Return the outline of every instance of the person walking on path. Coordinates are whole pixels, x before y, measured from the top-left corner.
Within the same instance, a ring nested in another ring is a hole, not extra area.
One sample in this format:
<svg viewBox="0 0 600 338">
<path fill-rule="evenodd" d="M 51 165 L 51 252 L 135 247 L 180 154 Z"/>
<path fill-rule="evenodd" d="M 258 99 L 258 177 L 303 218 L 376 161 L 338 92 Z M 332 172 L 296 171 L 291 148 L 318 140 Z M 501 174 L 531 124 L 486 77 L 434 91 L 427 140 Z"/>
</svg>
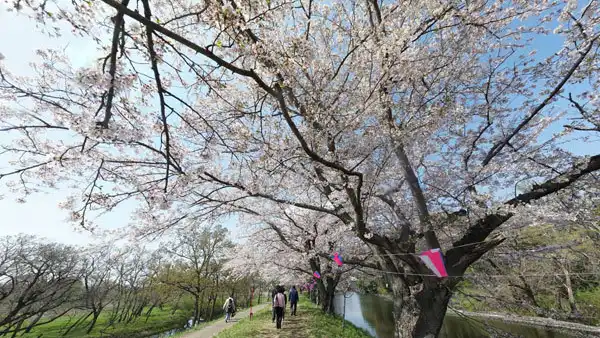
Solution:
<svg viewBox="0 0 600 338">
<path fill-rule="evenodd" d="M 273 305 L 276 315 L 276 327 L 277 329 L 281 329 L 283 317 L 284 317 L 284 313 L 286 305 L 286 298 L 283 292 L 285 292 L 284 291 L 283 287 L 279 287 L 278 292 L 275 296 L 273 300 Z"/>
<path fill-rule="evenodd" d="M 224 330 L 228 329 L 234 325 L 239 325 L 239 323 L 234 322 L 226 323 L 223 321 L 219 321 L 217 322 L 201 328 L 202 329 L 197 330 L 190 330 L 189 332 L 185 332 L 180 338 L 200 338 L 215 337 Z M 249 317 L 249 309 L 237 311 L 238 310 L 236 307 L 236 313 L 235 318 L 243 319 Z M 262 304 L 255 307 L 253 311 L 258 312 L 264 309 L 268 306 L 268 302 L 267 304 Z"/>
<path fill-rule="evenodd" d="M 225 320 L 226 324 L 230 320 L 232 315 L 235 311 L 235 303 L 233 297 L 234 296 L 230 296 L 225 302 L 223 306 L 223 310 L 225 311 Z"/>
<path fill-rule="evenodd" d="M 289 293 L 290 309 L 290 313 L 292 316 L 296 316 L 297 305 L 299 298 L 299 296 L 295 286 L 293 286 Z"/>
<path fill-rule="evenodd" d="M 271 293 L 272 307 L 272 321 L 274 324 L 276 317 L 276 313 L 274 303 L 275 296 L 278 292 L 278 289 L 281 287 L 278 285 L 274 287 Z"/>
<path fill-rule="evenodd" d="M 285 286 L 280 286 L 281 290 L 279 291 L 283 294 L 284 298 L 285 304 L 286 306 L 288 303 L 288 297 L 286 293 Z M 285 307 L 284 305 L 283 317 L 282 315 L 282 320 L 285 319 Z"/>
</svg>

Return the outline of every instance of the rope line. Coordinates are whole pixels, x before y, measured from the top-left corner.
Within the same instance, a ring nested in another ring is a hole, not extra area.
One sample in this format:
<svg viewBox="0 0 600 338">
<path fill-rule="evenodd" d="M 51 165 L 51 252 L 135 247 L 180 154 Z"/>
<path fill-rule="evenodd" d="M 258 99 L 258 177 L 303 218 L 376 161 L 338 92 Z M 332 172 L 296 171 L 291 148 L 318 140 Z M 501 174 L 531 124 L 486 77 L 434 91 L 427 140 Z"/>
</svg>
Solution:
<svg viewBox="0 0 600 338">
<path fill-rule="evenodd" d="M 369 253 L 365 253 L 365 258 L 372 257 L 376 257 L 399 256 L 420 256 L 420 254 L 414 253 L 405 253 L 383 254 Z M 452 249 L 472 246 L 492 242 L 489 240 L 483 240 L 485 241 L 480 241 L 457 246 L 453 246 L 443 251 L 446 252 Z M 534 249 L 530 249 L 526 250 L 515 251 L 514 254 L 519 252 L 524 253 L 537 253 L 538 251 Z M 497 254 L 509 255 L 514 252 L 494 252 Z M 513 239 L 519 237 L 518 235 L 516 236 L 512 236 L 504 237 L 507 239 Z M 341 253 L 343 253 L 343 249 L 340 249 Z M 488 252 L 494 253 L 492 250 Z M 339 255 L 343 258 L 343 254 Z"/>
<path fill-rule="evenodd" d="M 524 274 L 520 275 L 510 274 L 494 274 L 478 273 L 476 274 L 472 273 L 470 274 L 465 274 L 461 276 L 455 276 L 439 277 L 442 278 L 464 278 L 469 277 L 484 276 L 493 278 L 516 277 L 555 277 L 559 276 L 564 277 L 564 274 L 548 273 L 550 274 Z M 380 271 L 381 273 L 386 274 L 390 274 L 411 276 L 432 277 L 437 277 L 437 275 L 433 274 L 404 273 L 398 272 L 390 272 Z M 583 273 L 569 273 L 570 276 L 593 276 L 597 275 L 600 276 L 600 272 L 590 272 L 586 273 L 582 272 Z"/>
</svg>

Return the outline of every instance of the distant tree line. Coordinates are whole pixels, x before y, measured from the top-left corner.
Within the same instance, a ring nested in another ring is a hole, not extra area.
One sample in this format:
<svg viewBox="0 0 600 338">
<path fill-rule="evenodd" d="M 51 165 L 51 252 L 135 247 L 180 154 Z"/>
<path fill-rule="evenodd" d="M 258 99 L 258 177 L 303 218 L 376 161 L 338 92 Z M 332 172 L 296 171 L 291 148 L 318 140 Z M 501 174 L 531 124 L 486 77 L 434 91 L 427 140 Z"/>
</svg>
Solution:
<svg viewBox="0 0 600 338">
<path fill-rule="evenodd" d="M 16 337 L 28 333 L 36 327 L 53 322 L 62 317 L 70 319 L 59 321 L 64 324 L 60 333 L 65 337 L 75 330 L 89 333 L 100 324 L 99 317 L 103 317 L 102 325 L 108 326 L 128 324 L 140 320 L 148 321 L 152 312 L 158 309 L 174 313 L 179 310 L 186 311 L 193 324 L 219 316 L 222 312 L 222 305 L 228 295 L 234 294 L 240 307 L 248 306 L 252 287 L 261 288 L 261 281 L 253 275 L 233 276 L 224 266 L 227 251 L 233 247 L 226 230 L 220 226 L 212 227 L 191 226 L 178 232 L 171 241 L 164 243 L 156 250 L 148 250 L 140 246 L 118 247 L 107 244 L 79 247 L 57 243 L 50 243 L 41 238 L 25 235 L 0 237 L 0 336 Z"/>
</svg>

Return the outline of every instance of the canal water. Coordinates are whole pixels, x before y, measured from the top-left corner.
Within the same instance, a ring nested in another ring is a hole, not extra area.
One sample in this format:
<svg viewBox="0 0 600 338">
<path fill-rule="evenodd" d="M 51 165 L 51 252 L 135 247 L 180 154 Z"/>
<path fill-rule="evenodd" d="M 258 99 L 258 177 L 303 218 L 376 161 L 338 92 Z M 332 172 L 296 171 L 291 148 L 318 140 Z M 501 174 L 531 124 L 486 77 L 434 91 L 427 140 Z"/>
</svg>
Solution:
<svg viewBox="0 0 600 338">
<path fill-rule="evenodd" d="M 193 319 L 190 318 L 187 323 L 183 327 L 179 328 L 175 328 L 161 333 L 155 334 L 149 337 L 150 338 L 168 338 L 174 336 L 175 334 L 183 332 L 192 328 Z"/>
<path fill-rule="evenodd" d="M 582 334 L 574 333 L 568 333 L 541 328 L 515 324 L 508 324 L 498 321 L 484 320 L 449 314 L 445 318 L 440 338 L 469 338 L 498 337 L 557 338 L 580 338 Z M 391 300 L 374 295 L 364 295 L 353 293 L 346 295 L 346 319 L 355 325 L 368 331 L 373 337 L 382 338 L 393 338 L 394 329 L 392 309 L 393 305 Z M 339 315 L 343 315 L 344 303 L 344 296 L 340 294 L 335 298 L 335 310 Z"/>
</svg>

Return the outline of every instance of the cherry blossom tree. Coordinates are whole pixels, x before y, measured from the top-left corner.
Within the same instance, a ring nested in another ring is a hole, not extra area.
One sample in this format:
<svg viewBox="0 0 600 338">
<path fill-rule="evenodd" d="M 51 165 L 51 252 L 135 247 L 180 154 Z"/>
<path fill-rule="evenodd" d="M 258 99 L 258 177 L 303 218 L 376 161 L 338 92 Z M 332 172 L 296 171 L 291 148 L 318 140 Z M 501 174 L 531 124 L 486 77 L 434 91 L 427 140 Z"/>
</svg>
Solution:
<svg viewBox="0 0 600 338">
<path fill-rule="evenodd" d="M 393 287 L 396 337 L 435 337 L 439 333 L 451 295 L 468 267 L 505 240 L 500 230 L 556 210 L 554 199 L 572 198 L 569 212 L 599 204 L 595 172 L 600 169 L 600 154 L 581 152 L 565 146 L 597 140 L 600 122 L 598 40 L 600 36 L 600 10 L 597 2 L 559 1 L 359 1 L 316 2 L 312 0 L 220 1 L 135 2 L 110 0 L 65 2 L 12 0 L 15 10 L 42 23 L 49 35 L 69 33 L 56 30 L 60 22 L 71 24 L 73 33 L 98 42 L 99 59 L 86 68 L 74 68 L 61 49 L 37 51 L 44 62 L 34 66 L 37 76 L 25 79 L 0 65 L 1 132 L 11 133 L 3 147 L 11 161 L 1 176 L 21 199 L 41 188 L 66 182 L 83 192 L 64 203 L 75 221 L 89 228 L 91 212 L 110 210 L 126 199 L 140 199 L 139 219 L 141 233 L 161 231 L 186 218 L 200 219 L 238 212 L 259 211 L 262 201 L 300 208 L 338 219 L 327 226 L 351 233 L 370 247 Z M 414 254 L 425 248 L 442 248 L 450 278 L 433 278 Z M 549 44 L 551 51 L 535 52 L 540 44 Z"/>
<path fill-rule="evenodd" d="M 292 207 L 278 208 L 274 205 L 270 213 L 246 215 L 243 220 L 251 233 L 233 254 L 229 264 L 234 270 L 242 274 L 249 274 L 258 270 L 264 279 L 277 279 L 285 285 L 298 285 L 311 278 L 315 280 L 319 293 L 319 302 L 323 311 L 334 314 L 334 300 L 338 285 L 347 281 L 351 272 L 355 271 L 356 265 L 376 267 L 374 263 L 368 261 L 371 257 L 368 247 L 356 237 L 344 229 L 337 218 L 301 208 Z M 342 252 L 344 263 L 340 268 L 331 258 L 334 252 Z M 313 278 L 314 272 L 318 272 L 322 278 Z"/>
</svg>

